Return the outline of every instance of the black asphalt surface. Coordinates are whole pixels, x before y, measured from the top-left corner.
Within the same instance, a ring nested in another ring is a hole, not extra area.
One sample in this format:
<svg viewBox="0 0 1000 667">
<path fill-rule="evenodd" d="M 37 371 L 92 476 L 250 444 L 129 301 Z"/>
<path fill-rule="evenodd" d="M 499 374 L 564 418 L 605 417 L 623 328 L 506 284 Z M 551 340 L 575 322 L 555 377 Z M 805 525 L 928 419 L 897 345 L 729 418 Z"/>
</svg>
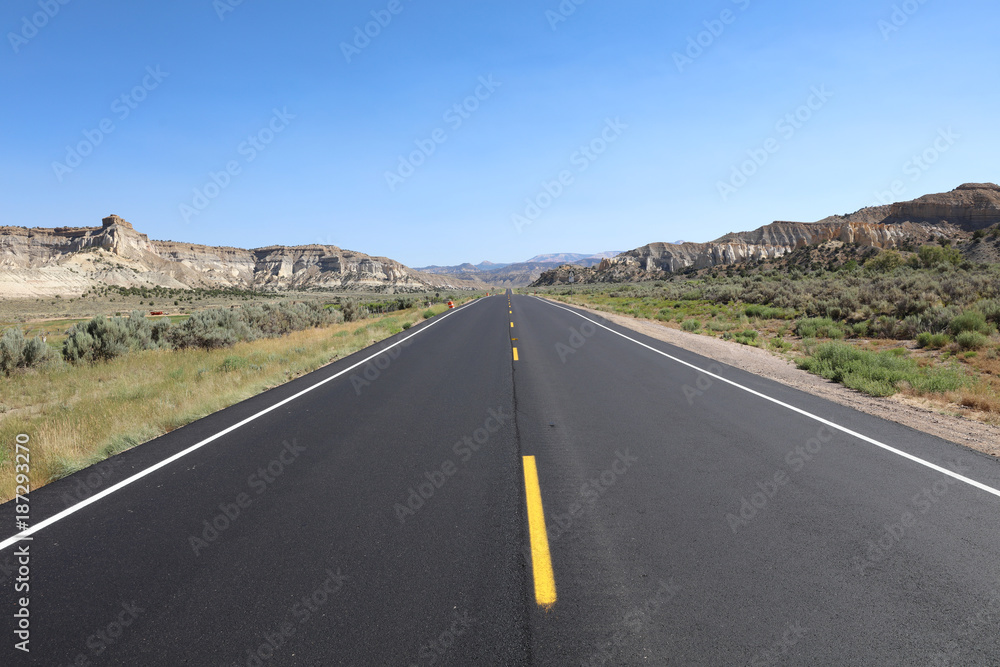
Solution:
<svg viewBox="0 0 1000 667">
<path fill-rule="evenodd" d="M 31 524 L 40 522 L 400 342 L 372 361 L 345 373 L 41 529 L 30 539 L 0 550 L 4 631 L 0 665 L 820 665 L 1000 665 L 1000 497 L 684 365 L 680 360 L 991 487 L 1000 489 L 1000 467 L 991 457 L 843 407 L 669 346 L 595 317 L 526 295 L 496 296 L 470 303 L 366 350 L 31 493 Z M 522 456 L 536 457 L 558 600 L 546 610 L 535 603 Z M 30 595 L 30 654 L 15 650 L 17 598 Z M 30 551 L 29 593 L 17 593 L 17 549 Z M 14 504 L 0 505 L 0 540 L 16 534 Z"/>
</svg>

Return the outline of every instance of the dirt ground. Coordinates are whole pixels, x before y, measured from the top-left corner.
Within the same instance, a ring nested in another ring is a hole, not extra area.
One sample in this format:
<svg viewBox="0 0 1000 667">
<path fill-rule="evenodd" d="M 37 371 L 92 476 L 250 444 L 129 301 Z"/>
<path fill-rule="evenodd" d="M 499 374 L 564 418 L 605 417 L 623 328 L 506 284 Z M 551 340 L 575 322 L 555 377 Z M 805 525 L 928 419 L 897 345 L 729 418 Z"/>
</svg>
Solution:
<svg viewBox="0 0 1000 667">
<path fill-rule="evenodd" d="M 972 419 L 944 412 L 942 407 L 933 404 L 929 401 L 900 394 L 887 398 L 872 397 L 799 369 L 789 360 L 763 349 L 671 328 L 659 322 L 634 318 L 575 305 L 576 308 L 596 314 L 620 325 L 654 338 L 800 390 L 884 419 L 889 420 L 993 456 L 1000 456 L 1000 428 Z M 962 409 L 954 405 L 955 411 Z"/>
</svg>

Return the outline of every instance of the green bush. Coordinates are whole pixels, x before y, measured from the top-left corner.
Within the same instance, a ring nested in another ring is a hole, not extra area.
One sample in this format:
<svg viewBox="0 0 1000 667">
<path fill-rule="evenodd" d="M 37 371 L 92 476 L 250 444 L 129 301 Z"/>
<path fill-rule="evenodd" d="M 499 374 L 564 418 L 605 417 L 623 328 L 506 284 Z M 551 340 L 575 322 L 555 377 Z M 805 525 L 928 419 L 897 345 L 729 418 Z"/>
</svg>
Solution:
<svg viewBox="0 0 1000 667">
<path fill-rule="evenodd" d="M 983 334 L 977 331 L 963 331 L 957 335 L 956 342 L 961 349 L 966 350 L 977 350 L 986 346 L 989 339 Z"/>
<path fill-rule="evenodd" d="M 29 340 L 25 338 L 22 331 L 18 328 L 12 328 L 4 331 L 0 339 L 0 370 L 8 376 L 16 370 L 37 367 L 47 362 L 51 356 L 51 349 L 37 336 Z"/>
<path fill-rule="evenodd" d="M 412 327 L 412 323 L 408 322 L 406 322 L 402 324 L 402 328 L 403 330 L 407 330 Z"/>
<path fill-rule="evenodd" d="M 175 347 L 180 348 L 200 347 L 206 349 L 213 349 L 231 346 L 240 341 L 251 340 L 262 337 L 253 331 L 240 312 L 230 309 L 215 309 L 195 313 L 182 324 L 172 329 L 171 339 Z"/>
<path fill-rule="evenodd" d="M 899 252 L 892 250 L 887 250 L 880 253 L 864 263 L 865 268 L 873 272 L 884 273 L 889 273 L 903 266 L 903 259 Z"/>
<path fill-rule="evenodd" d="M 428 309 L 424 311 L 422 315 L 424 319 L 429 319 L 435 316 L 435 312 L 432 309 Z"/>
<path fill-rule="evenodd" d="M 923 332 L 918 335 L 916 339 L 918 347 L 934 349 L 940 349 L 951 343 L 951 337 L 946 334 L 941 333 L 937 334 L 933 334 L 929 332 Z"/>
<path fill-rule="evenodd" d="M 792 319 L 794 316 L 794 310 L 756 304 L 746 306 L 744 312 L 747 317 L 762 319 L 781 319 L 779 320 Z"/>
<path fill-rule="evenodd" d="M 70 329 L 63 346 L 63 355 L 66 360 L 73 363 L 107 361 L 132 351 L 148 350 L 171 346 L 167 339 L 171 328 L 167 320 L 160 320 L 155 325 L 139 311 L 132 311 L 130 318 L 96 316 L 87 323 L 78 323 Z"/>
<path fill-rule="evenodd" d="M 874 396 L 889 396 L 897 393 L 901 384 L 905 382 L 918 391 L 940 393 L 957 389 L 965 383 L 964 375 L 954 369 L 922 368 L 902 349 L 879 352 L 866 351 L 845 343 L 832 342 L 819 345 L 810 356 L 798 360 L 799 367 L 821 376 Z"/>
<path fill-rule="evenodd" d="M 844 338 L 845 334 L 844 330 L 835 322 L 829 318 L 805 318 L 800 320 L 796 324 L 796 334 L 803 338 L 821 338 L 840 339 Z"/>
<path fill-rule="evenodd" d="M 351 322 L 360 320 L 365 318 L 370 314 L 369 309 L 361 305 L 355 299 L 349 299 L 342 304 L 342 312 L 345 322 Z"/>
<path fill-rule="evenodd" d="M 701 323 L 697 320 L 691 319 L 686 319 L 681 324 L 681 328 L 686 331 L 690 332 L 694 332 L 698 331 L 701 327 Z"/>
<path fill-rule="evenodd" d="M 931 268 L 943 264 L 957 265 L 961 264 L 963 258 L 961 252 L 956 248 L 950 246 L 946 247 L 935 245 L 925 245 L 920 248 L 917 256 L 924 267 Z"/>
<path fill-rule="evenodd" d="M 977 332 L 984 335 L 989 335 L 993 329 L 992 325 L 988 323 L 984 315 L 980 312 L 973 310 L 968 310 L 951 320 L 949 327 L 950 331 L 956 336 L 964 332 Z"/>
</svg>

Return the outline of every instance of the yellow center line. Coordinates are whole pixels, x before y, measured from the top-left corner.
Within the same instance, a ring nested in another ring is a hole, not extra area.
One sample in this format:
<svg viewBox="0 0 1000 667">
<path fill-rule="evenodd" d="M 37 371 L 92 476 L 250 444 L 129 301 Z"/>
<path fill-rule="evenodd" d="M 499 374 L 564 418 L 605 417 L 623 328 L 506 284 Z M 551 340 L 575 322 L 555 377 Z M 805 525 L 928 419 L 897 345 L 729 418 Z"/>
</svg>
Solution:
<svg viewBox="0 0 1000 667">
<path fill-rule="evenodd" d="M 514 347 L 513 350 L 513 359 L 514 361 L 518 361 L 519 357 L 518 356 L 518 351 L 516 347 Z"/>
<path fill-rule="evenodd" d="M 535 456 L 524 456 L 523 461 L 533 569 L 536 603 L 546 608 L 551 607 L 556 601 L 556 590 L 546 529 Z"/>
<path fill-rule="evenodd" d="M 510 324 L 511 329 L 512 328 L 513 328 L 514 325 L 512 321 Z"/>
</svg>

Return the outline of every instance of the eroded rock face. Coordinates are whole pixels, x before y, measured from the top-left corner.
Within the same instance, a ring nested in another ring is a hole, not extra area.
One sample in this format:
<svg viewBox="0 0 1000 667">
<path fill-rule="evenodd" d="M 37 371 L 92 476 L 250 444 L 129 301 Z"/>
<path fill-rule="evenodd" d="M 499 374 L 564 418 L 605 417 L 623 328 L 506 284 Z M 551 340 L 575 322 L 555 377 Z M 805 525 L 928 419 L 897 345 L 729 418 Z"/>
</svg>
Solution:
<svg viewBox="0 0 1000 667">
<path fill-rule="evenodd" d="M 781 221 L 747 232 L 729 233 L 709 243 L 653 243 L 624 253 L 602 262 L 593 273 L 581 272 L 573 279 L 588 282 L 614 282 L 650 279 L 663 272 L 677 272 L 690 268 L 697 269 L 777 258 L 804 246 L 831 241 L 886 249 L 912 244 L 921 244 L 937 237 L 953 238 L 1000 222 L 1000 185 L 988 184 L 966 184 L 948 193 L 928 195 L 909 202 L 865 208 L 847 216 L 833 216 L 814 223 L 788 222 Z M 565 266 L 556 271 L 544 274 L 536 284 L 563 284 L 570 275 Z"/>
<path fill-rule="evenodd" d="M 118 216 L 110 215 L 99 228 L 44 228 L 0 227 L 0 298 L 63 296 L 78 294 L 95 285 L 158 286 L 177 288 L 214 287 L 260 288 L 277 290 L 318 288 L 341 289 L 376 289 L 390 292 L 479 287 L 475 284 L 447 276 L 435 276 L 414 271 L 391 259 L 371 256 L 327 245 L 315 245 L 292 247 L 274 246 L 249 250 L 231 247 L 215 247 L 167 241 L 151 241 Z"/>
</svg>

